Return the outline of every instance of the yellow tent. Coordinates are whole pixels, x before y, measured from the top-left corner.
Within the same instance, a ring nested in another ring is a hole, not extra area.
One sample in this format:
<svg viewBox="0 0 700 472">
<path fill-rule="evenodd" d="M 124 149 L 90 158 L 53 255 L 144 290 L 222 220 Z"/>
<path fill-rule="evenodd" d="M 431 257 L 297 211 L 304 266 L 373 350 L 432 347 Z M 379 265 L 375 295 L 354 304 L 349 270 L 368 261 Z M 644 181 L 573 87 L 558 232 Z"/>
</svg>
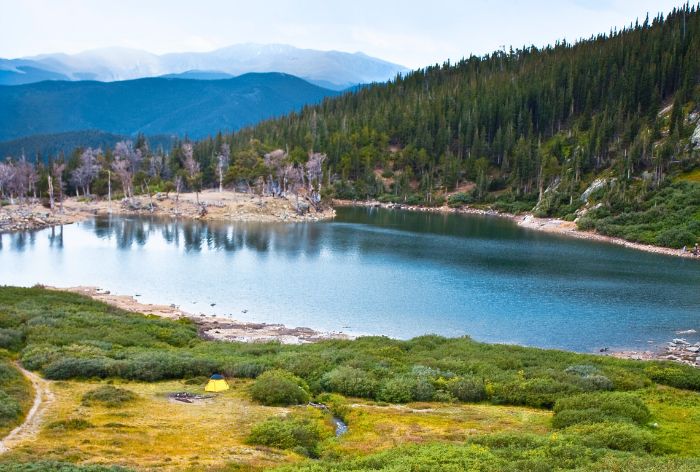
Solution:
<svg viewBox="0 0 700 472">
<path fill-rule="evenodd" d="M 219 374 L 215 374 L 210 377 L 210 379 L 205 388 L 205 392 L 220 392 L 224 391 L 229 390 L 229 386 L 223 376 Z"/>
</svg>

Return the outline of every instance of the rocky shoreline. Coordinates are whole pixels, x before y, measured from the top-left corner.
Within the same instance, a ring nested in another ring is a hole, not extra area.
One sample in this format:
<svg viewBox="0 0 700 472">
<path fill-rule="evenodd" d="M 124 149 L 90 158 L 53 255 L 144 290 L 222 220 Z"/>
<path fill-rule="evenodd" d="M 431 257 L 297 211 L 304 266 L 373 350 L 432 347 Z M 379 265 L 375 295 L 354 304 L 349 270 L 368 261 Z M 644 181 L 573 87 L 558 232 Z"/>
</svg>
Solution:
<svg viewBox="0 0 700 472">
<path fill-rule="evenodd" d="M 207 315 L 203 313 L 195 314 L 185 312 L 175 305 L 162 305 L 141 303 L 131 296 L 113 294 L 109 291 L 95 287 L 79 286 L 64 288 L 44 287 L 51 290 L 63 291 L 80 294 L 130 312 L 157 316 L 170 319 L 190 319 L 197 327 L 199 335 L 204 339 L 234 342 L 254 343 L 275 341 L 284 344 L 305 344 L 334 339 L 345 340 L 355 340 L 356 336 L 342 332 L 324 332 L 305 327 L 290 327 L 280 324 L 274 324 L 238 321 L 230 317 Z M 692 343 L 683 338 L 675 338 L 659 351 L 615 351 L 601 350 L 600 355 L 624 359 L 648 361 L 672 361 L 700 368 L 700 342 Z M 695 335 L 698 331 L 692 329 L 677 332 L 678 335 Z"/>
<path fill-rule="evenodd" d="M 82 286 L 64 288 L 52 287 L 44 287 L 51 290 L 63 291 L 80 294 L 130 312 L 156 316 L 172 319 L 189 318 L 197 327 L 199 335 L 204 339 L 225 341 L 250 343 L 276 341 L 285 344 L 303 344 L 332 339 L 355 339 L 351 335 L 340 332 L 323 332 L 304 327 L 289 327 L 279 324 L 260 323 L 239 321 L 229 317 L 189 313 L 182 310 L 177 305 L 162 305 L 142 303 L 130 296 L 113 294 L 109 291 L 94 287 Z"/>
<path fill-rule="evenodd" d="M 262 197 L 245 193 L 206 191 L 197 194 L 184 192 L 177 197 L 173 194 L 156 194 L 150 197 L 142 195 L 129 200 L 108 202 L 104 200 L 79 200 L 74 197 L 66 198 L 61 209 L 57 207 L 53 211 L 36 202 L 32 203 L 9 205 L 0 207 L 0 233 L 37 230 L 53 226 L 69 224 L 88 219 L 100 215 L 130 215 L 159 216 L 188 219 L 232 221 L 279 222 L 302 222 L 332 219 L 335 215 L 334 208 L 324 207 L 317 209 L 300 198 L 298 203 L 295 198 L 275 197 Z"/>
<path fill-rule="evenodd" d="M 465 206 L 457 208 L 447 206 L 431 207 L 393 203 L 384 203 L 374 200 L 362 201 L 340 200 L 334 200 L 334 206 L 352 206 L 435 213 L 486 215 L 510 219 L 522 228 L 600 242 L 614 244 L 633 249 L 652 253 L 698 260 L 700 261 L 700 257 L 694 255 L 690 252 L 676 249 L 631 242 L 623 239 L 602 235 L 592 231 L 583 231 L 578 229 L 575 223 L 555 218 L 539 218 L 529 213 L 522 215 L 518 215 L 502 212 L 492 209 L 484 209 Z"/>
<path fill-rule="evenodd" d="M 610 356 L 623 359 L 672 361 L 695 367 L 700 369 L 700 342 L 693 343 L 689 342 L 684 338 L 676 338 L 668 342 L 664 348 L 659 351 L 622 351 L 609 353 Z M 681 334 L 695 334 L 696 330 L 689 330 L 678 333 Z"/>
</svg>

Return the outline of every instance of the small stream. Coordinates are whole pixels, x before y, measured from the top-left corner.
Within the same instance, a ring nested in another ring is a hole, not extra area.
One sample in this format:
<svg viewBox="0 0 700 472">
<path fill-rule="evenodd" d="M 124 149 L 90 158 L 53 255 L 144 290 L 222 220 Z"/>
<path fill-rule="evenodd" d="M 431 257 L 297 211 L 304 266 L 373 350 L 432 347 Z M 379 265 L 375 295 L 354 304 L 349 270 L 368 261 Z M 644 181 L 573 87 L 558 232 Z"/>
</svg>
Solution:
<svg viewBox="0 0 700 472">
<path fill-rule="evenodd" d="M 348 425 L 339 418 L 334 416 L 333 415 L 332 420 L 336 427 L 335 432 L 336 437 L 342 436 L 343 435 L 348 432 Z"/>
<path fill-rule="evenodd" d="M 323 411 L 331 415 L 331 419 L 335 427 L 335 436 L 338 437 L 348 432 L 348 427 L 346 423 L 341 419 L 333 414 L 326 404 L 320 403 L 309 402 L 309 406 Z"/>
</svg>

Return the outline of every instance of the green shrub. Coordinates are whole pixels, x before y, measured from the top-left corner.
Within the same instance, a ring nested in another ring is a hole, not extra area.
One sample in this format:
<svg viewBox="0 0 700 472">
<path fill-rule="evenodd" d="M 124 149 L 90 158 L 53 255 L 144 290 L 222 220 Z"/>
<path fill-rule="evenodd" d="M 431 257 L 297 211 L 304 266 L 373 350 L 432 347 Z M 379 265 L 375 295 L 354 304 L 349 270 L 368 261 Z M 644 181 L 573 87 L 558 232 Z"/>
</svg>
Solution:
<svg viewBox="0 0 700 472">
<path fill-rule="evenodd" d="M 246 362 L 240 362 L 224 368 L 222 371 L 226 377 L 247 378 L 254 379 L 268 369 L 266 366 L 258 363 Z"/>
<path fill-rule="evenodd" d="M 577 228 L 582 231 L 589 231 L 595 229 L 595 220 L 589 217 L 585 216 L 579 218 L 577 222 Z"/>
<path fill-rule="evenodd" d="M 47 427 L 52 430 L 61 430 L 65 431 L 74 430 L 83 430 L 95 427 L 91 423 L 81 418 L 71 418 L 66 420 L 62 420 L 50 423 Z"/>
<path fill-rule="evenodd" d="M 135 400 L 139 397 L 136 394 L 129 390 L 114 387 L 109 385 L 105 385 L 84 394 L 82 398 L 82 404 L 86 406 L 90 406 L 98 404 L 108 407 L 118 407 Z"/>
<path fill-rule="evenodd" d="M 591 375 L 582 378 L 580 382 L 583 390 L 589 391 L 606 390 L 608 391 L 613 390 L 614 386 L 613 382 L 607 377 L 603 375 Z"/>
<path fill-rule="evenodd" d="M 651 452 L 655 444 L 654 436 L 649 432 L 629 423 L 620 423 L 602 422 L 604 423 L 582 424 L 565 430 L 567 434 L 573 433 L 580 442 L 588 447 L 597 448 L 604 448 L 622 451 L 639 452 Z"/>
<path fill-rule="evenodd" d="M 485 400 L 487 397 L 485 386 L 483 379 L 472 377 L 459 377 L 451 380 L 448 384 L 449 392 L 455 397 L 461 401 L 466 402 L 479 402 Z"/>
<path fill-rule="evenodd" d="M 370 398 L 374 398 L 378 389 L 378 382 L 366 371 L 352 367 L 343 366 L 335 369 L 324 375 L 321 381 L 322 386 L 327 390 L 337 392 L 347 396 Z"/>
<path fill-rule="evenodd" d="M 271 370 L 263 373 L 257 378 L 251 388 L 251 395 L 253 399 L 265 405 L 293 405 L 307 403 L 310 398 L 309 390 L 307 384 L 300 378 L 288 372 L 281 370 Z"/>
<path fill-rule="evenodd" d="M 22 411 L 21 407 L 17 401 L 2 390 L 0 390 L 0 425 L 6 425 L 15 422 L 22 415 Z"/>
<path fill-rule="evenodd" d="M 504 404 L 525 405 L 543 408 L 550 408 L 555 404 L 556 400 L 572 393 L 580 392 L 580 388 L 577 385 L 546 377 L 535 377 L 533 378 L 506 382 L 495 386 L 495 390 L 491 400 L 498 404 Z"/>
<path fill-rule="evenodd" d="M 442 390 L 436 390 L 433 395 L 432 400 L 436 402 L 449 403 L 453 403 L 457 401 L 456 397 L 449 392 Z"/>
<path fill-rule="evenodd" d="M 429 401 L 433 400 L 435 393 L 435 388 L 429 379 L 422 377 L 418 377 L 415 383 L 413 396 L 415 401 Z"/>
<path fill-rule="evenodd" d="M 299 419 L 291 417 L 274 417 L 266 420 L 264 422 L 254 426 L 246 439 L 249 444 L 265 446 L 288 450 L 292 449 L 296 452 L 307 456 L 314 457 L 318 456 L 318 445 L 322 437 L 321 431 L 316 423 L 309 419 Z"/>
<path fill-rule="evenodd" d="M 21 349 L 23 344 L 23 335 L 21 331 L 16 329 L 8 328 L 0 328 L 0 348 L 9 350 L 10 351 L 17 351 Z"/>
<path fill-rule="evenodd" d="M 411 401 L 414 399 L 414 395 L 417 385 L 416 379 L 405 376 L 396 376 L 383 383 L 378 393 L 377 398 L 378 400 L 390 403 L 406 403 Z"/>
<path fill-rule="evenodd" d="M 459 207 L 465 205 L 471 204 L 475 201 L 472 193 L 461 192 L 450 195 L 448 198 L 447 201 L 448 206 L 453 207 Z"/>
<path fill-rule="evenodd" d="M 217 363 L 206 359 L 194 358 L 185 353 L 174 353 L 158 351 L 151 351 L 137 354 L 133 358 L 116 362 L 110 367 L 110 375 L 131 380 L 154 381 L 211 375 L 211 372 L 219 371 Z"/>
<path fill-rule="evenodd" d="M 670 228 L 660 233 L 656 238 L 656 244 L 665 247 L 680 248 L 684 246 L 693 246 L 698 240 L 697 236 L 692 232 L 685 228 L 673 227 L 675 228 Z"/>
<path fill-rule="evenodd" d="M 645 373 L 654 381 L 658 383 L 678 388 L 700 391 L 700 370 L 696 368 L 674 364 L 666 364 L 664 365 L 651 365 L 645 369 Z"/>
<path fill-rule="evenodd" d="M 2 362 L 0 357 L 0 387 L 7 381 L 18 378 L 19 374 L 18 371 L 9 365 Z"/>
<path fill-rule="evenodd" d="M 606 392 L 602 393 L 591 393 L 578 395 L 558 400 L 554 406 L 555 415 L 553 419 L 553 426 L 558 429 L 580 423 L 590 423 L 606 421 L 619 422 L 627 422 L 643 424 L 649 419 L 650 413 L 647 407 L 638 397 L 631 394 L 615 392 Z"/>
<path fill-rule="evenodd" d="M 565 372 L 570 374 L 577 375 L 581 377 L 585 377 L 600 373 L 599 372 L 599 369 L 592 365 L 571 365 L 565 369 Z"/>
<path fill-rule="evenodd" d="M 54 380 L 64 380 L 74 378 L 107 378 L 110 374 L 111 361 L 103 358 L 77 358 L 65 357 L 52 362 L 44 368 L 44 376 L 49 379 Z"/>
</svg>

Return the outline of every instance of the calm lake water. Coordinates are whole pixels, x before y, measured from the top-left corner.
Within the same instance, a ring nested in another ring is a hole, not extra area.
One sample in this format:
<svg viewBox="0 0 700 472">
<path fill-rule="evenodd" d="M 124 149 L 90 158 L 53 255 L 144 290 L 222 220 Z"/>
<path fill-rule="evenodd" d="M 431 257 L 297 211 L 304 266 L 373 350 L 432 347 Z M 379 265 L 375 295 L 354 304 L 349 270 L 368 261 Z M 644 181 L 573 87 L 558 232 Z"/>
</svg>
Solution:
<svg viewBox="0 0 700 472">
<path fill-rule="evenodd" d="M 341 208 L 333 222 L 297 224 L 205 223 L 152 218 L 106 218 L 29 233 L 0 235 L 0 284 L 30 286 L 36 283 L 60 286 L 95 285 L 120 294 L 139 294 L 141 302 L 175 304 L 190 312 L 233 316 L 237 319 L 279 323 L 325 330 L 408 338 L 427 333 L 455 336 L 469 335 L 478 340 L 591 351 L 601 348 L 646 348 L 672 339 L 678 330 L 700 329 L 700 262 L 644 253 L 616 246 L 550 235 L 518 228 L 512 221 L 495 217 L 417 213 L 359 208 Z"/>
</svg>

